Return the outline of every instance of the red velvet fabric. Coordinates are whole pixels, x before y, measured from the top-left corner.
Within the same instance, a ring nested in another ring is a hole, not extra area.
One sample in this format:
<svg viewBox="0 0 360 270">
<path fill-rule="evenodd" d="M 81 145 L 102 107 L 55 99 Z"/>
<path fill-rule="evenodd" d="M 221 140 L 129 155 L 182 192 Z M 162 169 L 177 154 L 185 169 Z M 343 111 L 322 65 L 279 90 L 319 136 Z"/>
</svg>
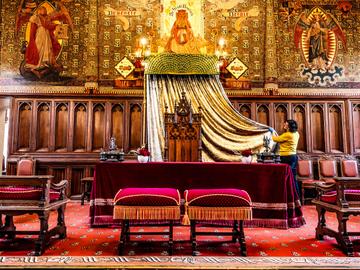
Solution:
<svg viewBox="0 0 360 270">
<path fill-rule="evenodd" d="M 246 191 L 237 189 L 192 189 L 184 191 L 185 202 L 187 202 L 189 206 L 220 207 L 240 207 L 251 206 L 251 199 L 249 195 Z"/>
<path fill-rule="evenodd" d="M 345 197 L 347 201 L 360 201 L 360 190 L 345 190 Z M 321 196 L 321 201 L 326 202 L 332 204 L 336 204 L 337 194 L 337 192 L 336 191 L 332 191 L 326 193 Z"/>
<path fill-rule="evenodd" d="M 124 189 L 120 189 L 118 193 L 114 196 L 114 204 L 117 205 L 140 206 L 176 206 L 180 205 L 180 194 L 177 189 L 169 188 L 126 188 Z"/>
<path fill-rule="evenodd" d="M 103 226 L 116 225 L 112 217 L 113 213 L 113 198 L 119 189 L 131 187 L 140 187 L 177 188 L 181 194 L 187 189 L 227 188 L 246 190 L 252 199 L 253 220 L 244 222 L 246 226 L 255 226 L 280 228 L 299 227 L 305 223 L 302 212 L 298 195 L 297 195 L 290 167 L 286 164 L 261 164 L 257 163 L 247 164 L 236 162 L 153 162 L 146 163 L 130 162 L 99 162 L 96 166 L 91 196 L 90 219 L 91 226 Z"/>
<path fill-rule="evenodd" d="M 0 199 L 3 200 L 39 200 L 41 196 L 42 191 L 43 190 L 39 188 L 25 187 L 0 187 Z M 52 190 L 50 190 L 50 201 L 54 201 L 59 199 L 60 197 L 60 193 L 56 191 Z"/>
</svg>

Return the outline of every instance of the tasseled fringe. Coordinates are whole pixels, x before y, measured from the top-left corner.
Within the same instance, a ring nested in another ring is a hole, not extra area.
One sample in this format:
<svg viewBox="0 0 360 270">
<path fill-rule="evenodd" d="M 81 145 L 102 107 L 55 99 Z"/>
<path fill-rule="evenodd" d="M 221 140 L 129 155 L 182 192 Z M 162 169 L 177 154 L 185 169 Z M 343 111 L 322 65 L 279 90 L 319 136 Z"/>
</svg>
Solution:
<svg viewBox="0 0 360 270">
<path fill-rule="evenodd" d="M 252 220 L 252 207 L 207 207 L 187 206 L 187 214 L 189 219 L 200 220 Z M 184 218 L 186 216 L 186 212 L 185 214 Z M 183 222 L 184 225 L 184 219 Z"/>
<path fill-rule="evenodd" d="M 180 210 L 179 206 L 156 206 L 158 207 L 150 206 L 130 206 L 116 205 L 114 208 L 113 217 L 114 219 L 137 220 L 180 220 Z"/>
</svg>

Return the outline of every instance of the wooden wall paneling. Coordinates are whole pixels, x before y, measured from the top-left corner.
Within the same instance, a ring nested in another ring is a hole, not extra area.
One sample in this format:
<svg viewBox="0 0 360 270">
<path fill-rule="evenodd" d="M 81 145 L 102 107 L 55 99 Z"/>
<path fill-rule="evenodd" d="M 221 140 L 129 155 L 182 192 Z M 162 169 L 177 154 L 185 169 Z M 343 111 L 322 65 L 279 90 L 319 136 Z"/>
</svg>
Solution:
<svg viewBox="0 0 360 270">
<path fill-rule="evenodd" d="M 324 116 L 324 105 L 322 104 L 311 104 L 311 130 L 312 148 L 312 152 L 317 153 L 324 153 L 326 149 L 325 146 L 325 140 L 324 131 L 325 127 Z"/>
<path fill-rule="evenodd" d="M 85 152 L 91 152 L 93 147 L 93 118 L 94 114 L 93 107 L 93 101 L 90 100 L 88 103 L 87 118 L 87 127 L 85 130 L 86 137 L 85 142 Z"/>
<path fill-rule="evenodd" d="M 69 121 L 67 139 L 67 151 L 69 152 L 73 152 L 74 146 L 74 135 L 75 117 L 75 103 L 72 99 L 69 103 Z"/>
<path fill-rule="evenodd" d="M 80 152 L 84 152 L 86 149 L 86 144 L 88 129 L 88 114 L 87 116 L 88 109 L 86 105 L 88 104 L 79 102 L 80 103 L 75 103 L 74 112 L 74 123 L 73 130 L 74 128 L 73 143 L 73 151 Z"/>
<path fill-rule="evenodd" d="M 23 101 L 25 102 L 20 102 L 18 103 L 18 107 L 16 108 L 18 119 L 18 124 L 17 125 L 15 124 L 16 135 L 17 139 L 17 144 L 15 148 L 18 151 L 29 151 L 31 147 L 31 134 L 32 126 L 33 112 L 32 114 L 33 109 L 32 107 L 33 103 L 28 101 Z"/>
<path fill-rule="evenodd" d="M 327 132 L 329 135 L 329 145 L 330 147 L 329 152 L 334 153 L 343 153 L 344 151 L 344 143 L 342 122 L 343 108 L 342 104 L 328 104 L 328 110 L 329 124 L 328 128 L 329 132 Z"/>
<path fill-rule="evenodd" d="M 92 107 L 93 107 L 92 120 L 92 128 L 91 126 L 92 134 L 92 151 L 100 151 L 101 148 L 105 148 L 105 137 L 106 127 L 105 122 L 106 124 L 105 117 L 105 104 L 103 103 L 94 103 Z"/>
<path fill-rule="evenodd" d="M 42 101 L 37 103 L 37 111 L 35 119 L 37 120 L 35 122 L 37 126 L 36 133 L 35 139 L 36 137 L 36 151 L 49 151 L 50 132 L 51 110 L 51 102 L 47 101 Z"/>
<path fill-rule="evenodd" d="M 360 153 L 360 102 L 356 102 L 352 103 L 351 113 L 353 132 L 352 131 L 353 139 L 353 152 L 358 153 Z"/>
<path fill-rule="evenodd" d="M 81 192 L 81 184 L 80 182 L 81 178 L 85 177 L 85 168 L 83 167 L 77 167 L 73 166 L 71 172 L 71 194 L 73 195 L 82 193 Z"/>
<path fill-rule="evenodd" d="M 67 179 L 67 168 L 65 167 L 57 167 L 57 166 L 52 168 L 52 175 L 54 176 L 53 181 L 55 183 L 57 183 L 61 181 L 62 180 Z"/>
<path fill-rule="evenodd" d="M 124 111 L 124 104 L 120 103 L 114 103 L 110 105 L 112 105 L 111 112 L 111 136 L 115 137 L 117 144 L 120 149 L 124 149 L 124 128 L 125 124 Z"/>
<path fill-rule="evenodd" d="M 131 104 L 130 105 L 130 124 L 129 135 L 130 133 L 129 147 L 128 151 L 137 149 L 137 148 L 141 146 L 142 136 L 142 107 L 140 103 L 133 103 Z"/>
<path fill-rule="evenodd" d="M 109 145 L 110 137 L 112 136 L 111 133 L 111 121 L 112 123 L 111 116 L 111 111 L 112 107 L 111 102 L 105 102 L 105 125 L 104 142 L 104 149 L 108 149 Z M 117 145 L 121 142 L 117 141 L 116 142 Z"/>
<path fill-rule="evenodd" d="M 247 103 L 243 103 L 241 104 L 242 103 L 238 104 L 238 110 L 240 113 L 241 114 L 246 117 L 250 119 L 252 118 L 251 105 L 252 104 Z"/>
<path fill-rule="evenodd" d="M 56 102 L 55 105 L 55 115 L 54 120 L 55 118 L 54 128 L 55 132 L 54 137 L 54 150 L 58 152 L 64 152 L 67 150 L 68 146 L 69 123 L 69 115 L 70 117 L 69 108 L 69 104 L 65 102 Z"/>
<path fill-rule="evenodd" d="M 56 113 L 55 114 L 56 109 L 55 104 L 57 103 L 53 100 L 51 101 L 50 118 L 50 125 L 49 142 L 48 151 L 50 152 L 54 152 L 55 150 L 55 137 Z"/>
<path fill-rule="evenodd" d="M 293 104 L 292 109 L 292 118 L 297 122 L 298 126 L 298 132 L 300 136 L 298 146 L 298 148 L 297 148 L 299 152 L 307 152 L 307 127 L 306 122 L 307 124 L 306 111 L 306 105 L 304 104 Z"/>
<path fill-rule="evenodd" d="M 263 104 L 259 103 L 258 105 L 257 103 L 256 121 L 266 125 L 270 125 L 270 120 L 269 113 L 270 115 L 269 108 L 269 104 Z"/>
<path fill-rule="evenodd" d="M 280 134 L 284 132 L 283 128 L 283 124 L 288 118 L 289 113 L 288 109 L 289 105 L 286 103 L 275 103 L 274 106 L 274 126 L 273 126 Z"/>
</svg>

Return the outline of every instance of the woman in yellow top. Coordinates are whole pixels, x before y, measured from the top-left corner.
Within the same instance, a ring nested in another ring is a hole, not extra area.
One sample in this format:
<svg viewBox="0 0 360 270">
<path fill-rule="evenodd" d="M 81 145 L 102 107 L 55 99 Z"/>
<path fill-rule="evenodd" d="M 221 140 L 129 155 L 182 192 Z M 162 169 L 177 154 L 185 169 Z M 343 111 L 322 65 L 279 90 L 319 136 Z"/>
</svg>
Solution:
<svg viewBox="0 0 360 270">
<path fill-rule="evenodd" d="M 296 179 L 296 173 L 297 163 L 298 159 L 296 151 L 299 139 L 299 133 L 297 132 L 298 128 L 297 122 L 293 120 L 286 120 L 283 127 L 285 132 L 279 136 L 272 136 L 272 141 L 279 143 L 280 148 L 279 151 L 281 163 L 287 164 L 291 167 L 296 188 L 298 195 L 301 197 L 299 184 Z M 275 130 L 271 127 L 270 130 L 272 132 Z"/>
</svg>

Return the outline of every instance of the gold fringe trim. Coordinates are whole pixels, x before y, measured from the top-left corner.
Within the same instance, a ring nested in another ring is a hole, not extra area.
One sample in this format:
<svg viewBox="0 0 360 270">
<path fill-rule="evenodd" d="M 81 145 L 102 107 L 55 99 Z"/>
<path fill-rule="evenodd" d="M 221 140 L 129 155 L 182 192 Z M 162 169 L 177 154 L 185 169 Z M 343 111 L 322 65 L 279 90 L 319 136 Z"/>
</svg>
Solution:
<svg viewBox="0 0 360 270">
<path fill-rule="evenodd" d="M 180 220 L 180 206 L 160 206 L 156 207 L 152 206 L 132 206 L 114 205 L 113 219 L 134 220 Z"/>
<path fill-rule="evenodd" d="M 203 207 L 187 206 L 187 215 L 190 220 L 252 220 L 252 207 Z M 183 222 L 187 222 L 184 219 Z"/>
</svg>

